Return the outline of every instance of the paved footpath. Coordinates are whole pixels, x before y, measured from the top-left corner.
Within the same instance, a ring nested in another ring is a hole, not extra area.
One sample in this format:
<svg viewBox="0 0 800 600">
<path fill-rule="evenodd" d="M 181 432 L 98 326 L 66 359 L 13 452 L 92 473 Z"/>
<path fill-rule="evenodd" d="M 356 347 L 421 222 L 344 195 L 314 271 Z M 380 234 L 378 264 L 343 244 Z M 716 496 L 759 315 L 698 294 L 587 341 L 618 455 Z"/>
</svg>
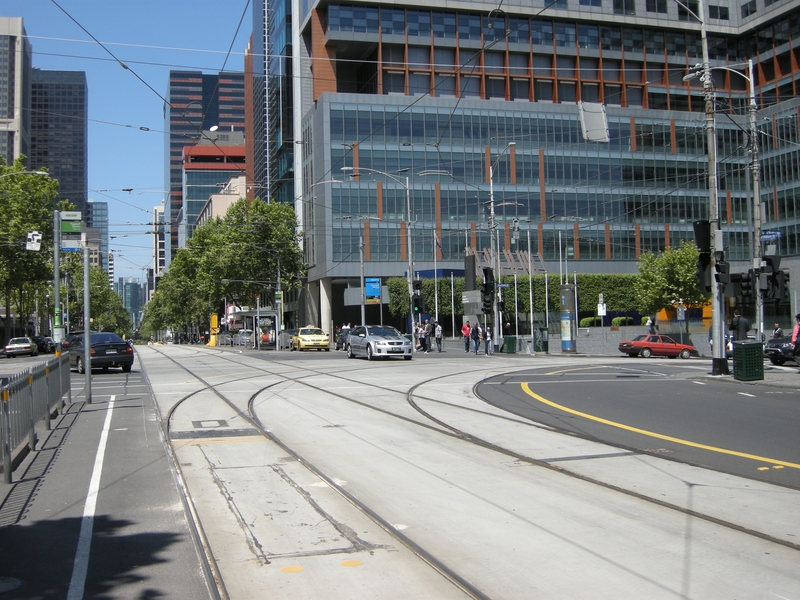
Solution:
<svg viewBox="0 0 800 600">
<path fill-rule="evenodd" d="M 93 378 L 92 404 L 84 404 L 83 375 L 72 374 L 73 403 L 67 405 L 65 414 L 52 421 L 52 431 L 39 430 L 37 447 L 14 472 L 12 485 L 0 485 L 0 599 L 81 598 L 209 598 L 209 592 L 186 513 L 146 382 L 137 363 L 129 376 L 120 373 L 98 374 Z"/>
</svg>

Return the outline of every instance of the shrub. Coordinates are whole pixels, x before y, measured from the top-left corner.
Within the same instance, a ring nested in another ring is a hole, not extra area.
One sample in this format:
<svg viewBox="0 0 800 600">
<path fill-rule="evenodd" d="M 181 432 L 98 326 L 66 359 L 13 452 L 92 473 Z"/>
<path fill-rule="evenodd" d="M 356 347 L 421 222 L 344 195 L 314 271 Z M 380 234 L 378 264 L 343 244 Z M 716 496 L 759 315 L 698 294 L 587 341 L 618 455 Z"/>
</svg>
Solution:
<svg viewBox="0 0 800 600">
<path fill-rule="evenodd" d="M 579 326 L 584 328 L 589 327 L 597 327 L 602 326 L 602 318 L 598 316 L 599 317 L 588 317 L 584 318 L 579 321 Z"/>
<path fill-rule="evenodd" d="M 634 321 L 633 317 L 623 316 L 625 317 L 616 317 L 612 319 L 612 326 L 622 326 L 633 325 Z"/>
</svg>

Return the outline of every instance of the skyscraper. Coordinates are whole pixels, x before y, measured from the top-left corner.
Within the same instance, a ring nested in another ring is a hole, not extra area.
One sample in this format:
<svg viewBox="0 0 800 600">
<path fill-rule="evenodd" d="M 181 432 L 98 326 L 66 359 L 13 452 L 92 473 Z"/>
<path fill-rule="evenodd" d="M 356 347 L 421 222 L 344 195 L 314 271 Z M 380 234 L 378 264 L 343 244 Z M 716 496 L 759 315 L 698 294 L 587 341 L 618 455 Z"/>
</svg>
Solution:
<svg viewBox="0 0 800 600">
<path fill-rule="evenodd" d="M 100 202 L 93 200 L 88 200 L 85 206 L 84 216 L 84 220 L 86 227 L 97 230 L 98 248 L 100 256 L 99 259 L 99 266 L 109 273 L 109 215 L 107 202 Z"/>
<path fill-rule="evenodd" d="M 183 205 L 182 191 L 183 155 L 184 146 L 198 143 L 204 136 L 203 132 L 215 127 L 222 131 L 244 131 L 244 86 L 242 73 L 226 72 L 216 75 L 207 74 L 197 71 L 170 71 L 167 95 L 169 106 L 165 106 L 165 120 L 166 188 L 170 191 L 168 213 L 170 226 L 169 247 L 167 254 L 167 263 L 178 247 L 178 221 Z"/>
<path fill-rule="evenodd" d="M 88 92 L 85 71 L 49 71 L 33 69 L 32 76 L 30 144 L 29 167 L 33 169 L 47 168 L 51 177 L 59 181 L 59 199 L 68 201 L 75 205 L 75 210 L 85 212 L 88 192 Z"/>
<path fill-rule="evenodd" d="M 21 18 L 0 17 L 0 93 L 0 147 L 0 155 L 6 164 L 10 164 L 21 155 L 29 155 L 30 133 L 30 121 L 32 50 Z"/>
<path fill-rule="evenodd" d="M 723 2 L 704 7 L 694 2 L 603 0 L 564 0 L 505 5 L 501 11 L 470 0 L 435 9 L 378 1 L 367 4 L 303 3 L 298 22 L 304 44 L 292 49 L 304 82 L 302 136 L 303 188 L 295 196 L 309 201 L 301 206 L 310 293 L 304 322 L 341 320 L 346 282 L 358 281 L 360 240 L 364 245 L 365 271 L 376 276 L 404 276 L 409 269 L 432 271 L 435 257 L 439 269 L 463 268 L 464 252 L 497 251 L 500 275 L 514 272 L 506 253 L 528 248 L 554 271 L 564 256 L 578 272 L 633 272 L 643 251 L 659 252 L 693 238 L 692 221 L 710 218 L 706 138 L 705 99 L 700 81 L 683 79 L 703 60 L 703 29 L 707 30 L 709 62 L 714 82 L 719 172 L 720 215 L 727 258 L 745 267 L 752 258 L 752 202 L 747 190 L 751 141 L 747 117 L 749 76 L 755 81 L 762 164 L 761 199 L 768 227 L 781 231 L 776 250 L 783 255 L 800 255 L 800 174 L 786 165 L 797 163 L 800 10 L 796 2 L 747 2 L 735 8 Z M 609 141 L 590 141 L 582 132 L 580 102 L 605 104 Z M 278 57 L 285 31 L 266 43 Z M 745 71 L 748 58 L 755 60 L 755 74 Z M 277 17 L 285 3 L 270 2 Z"/>
</svg>

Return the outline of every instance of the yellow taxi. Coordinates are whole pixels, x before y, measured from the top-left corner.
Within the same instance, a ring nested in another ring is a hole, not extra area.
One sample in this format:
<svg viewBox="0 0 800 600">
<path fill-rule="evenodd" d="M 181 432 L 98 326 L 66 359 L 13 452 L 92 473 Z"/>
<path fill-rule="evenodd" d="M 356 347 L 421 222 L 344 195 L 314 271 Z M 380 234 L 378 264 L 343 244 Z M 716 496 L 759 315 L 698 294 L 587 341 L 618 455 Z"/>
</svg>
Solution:
<svg viewBox="0 0 800 600">
<path fill-rule="evenodd" d="M 291 351 L 298 350 L 313 349 L 330 351 L 330 339 L 329 335 L 323 332 L 320 328 L 312 326 L 308 326 L 298 329 L 291 339 L 291 343 L 290 347 Z"/>
</svg>

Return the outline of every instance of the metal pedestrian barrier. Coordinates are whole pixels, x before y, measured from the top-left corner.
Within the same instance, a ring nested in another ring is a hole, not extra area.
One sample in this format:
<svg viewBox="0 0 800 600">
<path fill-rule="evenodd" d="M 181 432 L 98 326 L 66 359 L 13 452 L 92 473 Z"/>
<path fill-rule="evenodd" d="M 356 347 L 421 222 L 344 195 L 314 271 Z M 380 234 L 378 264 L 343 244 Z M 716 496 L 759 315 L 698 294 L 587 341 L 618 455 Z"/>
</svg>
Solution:
<svg viewBox="0 0 800 600">
<path fill-rule="evenodd" d="M 34 451 L 36 444 L 36 424 L 40 421 L 44 421 L 45 430 L 50 430 L 50 418 L 55 411 L 63 411 L 65 404 L 63 399 L 66 394 L 71 404 L 70 370 L 68 355 L 63 354 L 18 373 L 7 376 L 0 376 L 2 384 L 2 413 L 0 437 L 2 441 L 3 461 L 2 466 L 5 483 L 11 483 L 13 457 L 26 451 L 25 444 L 27 439 L 27 451 Z"/>
</svg>

